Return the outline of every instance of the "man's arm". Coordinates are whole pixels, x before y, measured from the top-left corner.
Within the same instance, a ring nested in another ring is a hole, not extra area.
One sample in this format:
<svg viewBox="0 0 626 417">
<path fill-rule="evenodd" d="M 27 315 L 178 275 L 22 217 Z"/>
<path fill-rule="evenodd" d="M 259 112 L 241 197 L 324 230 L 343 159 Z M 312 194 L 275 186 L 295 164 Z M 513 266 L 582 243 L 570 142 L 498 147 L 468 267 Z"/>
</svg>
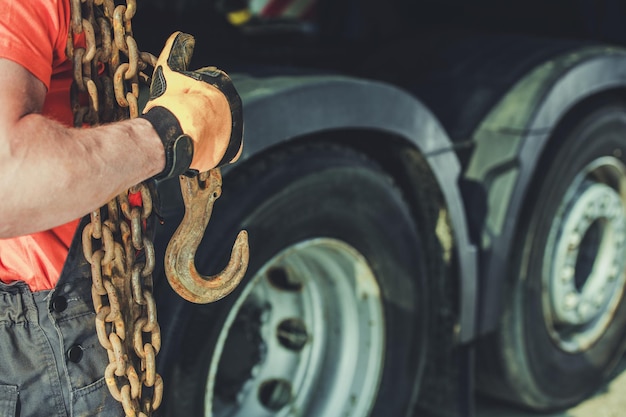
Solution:
<svg viewBox="0 0 626 417">
<path fill-rule="evenodd" d="M 48 229 L 80 217 L 104 204 L 116 195 L 131 186 L 161 172 L 164 168 L 165 160 L 163 144 L 150 122 L 141 118 L 85 129 L 68 128 L 45 117 L 40 114 L 47 91 L 43 83 L 20 65 L 5 59 L 0 59 L 0 197 L 0 238 L 12 237 Z"/>
</svg>

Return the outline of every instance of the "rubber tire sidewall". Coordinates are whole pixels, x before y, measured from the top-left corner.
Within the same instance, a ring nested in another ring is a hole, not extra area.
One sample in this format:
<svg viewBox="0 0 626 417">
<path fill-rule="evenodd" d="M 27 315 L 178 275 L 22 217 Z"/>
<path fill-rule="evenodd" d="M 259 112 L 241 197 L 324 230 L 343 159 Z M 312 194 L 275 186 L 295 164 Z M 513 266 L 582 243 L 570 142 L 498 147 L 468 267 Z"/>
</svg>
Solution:
<svg viewBox="0 0 626 417">
<path fill-rule="evenodd" d="M 180 360 L 173 373 L 175 389 L 173 404 L 180 413 L 182 405 L 188 415 L 203 415 L 202 405 L 209 363 L 219 331 L 229 310 L 248 282 L 265 263 L 287 247 L 309 239 L 327 237 L 346 242 L 365 257 L 376 276 L 382 293 L 385 322 L 385 345 L 384 362 L 378 395 L 371 416 L 409 416 L 425 361 L 428 312 L 425 265 L 415 224 L 400 194 L 389 179 L 375 164 L 356 152 L 330 145 L 315 145 L 280 152 L 256 161 L 226 177 L 222 196 L 216 205 L 206 236 L 233 236 L 242 228 L 249 231 L 251 258 L 247 275 L 234 293 L 211 305 L 190 307 L 184 315 L 189 321 L 181 345 Z M 197 266 L 201 272 L 212 273 L 224 267 L 228 245 L 224 239 L 206 239 L 198 253 Z M 212 255 L 201 260 L 203 253 Z"/>
<path fill-rule="evenodd" d="M 559 349 L 548 333 L 543 315 L 542 296 L 542 272 L 545 250 L 552 220 L 567 189 L 576 175 L 589 163 L 599 157 L 609 155 L 616 156 L 626 164 L 626 109 L 619 106 L 606 106 L 591 113 L 568 131 L 553 158 L 544 178 L 539 178 L 534 183 L 539 189 L 533 205 L 525 213 L 529 221 L 522 229 L 522 234 L 518 241 L 522 245 L 517 252 L 513 263 L 517 278 L 510 307 L 505 310 L 500 330 L 502 360 L 510 387 L 509 398 L 523 405 L 540 410 L 560 409 L 574 405 L 595 391 L 611 371 L 623 352 L 626 329 L 626 304 L 623 297 L 610 325 L 598 341 L 585 351 L 577 353 L 569 353 Z"/>
</svg>

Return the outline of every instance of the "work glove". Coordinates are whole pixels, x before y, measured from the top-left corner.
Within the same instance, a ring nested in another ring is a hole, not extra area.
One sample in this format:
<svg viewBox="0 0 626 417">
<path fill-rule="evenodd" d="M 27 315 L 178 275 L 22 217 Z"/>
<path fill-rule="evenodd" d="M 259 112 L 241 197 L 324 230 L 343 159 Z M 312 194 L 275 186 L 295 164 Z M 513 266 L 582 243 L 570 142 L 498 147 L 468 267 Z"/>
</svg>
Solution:
<svg viewBox="0 0 626 417">
<path fill-rule="evenodd" d="M 233 162 L 239 157 L 242 147 L 243 120 L 241 100 L 228 76 L 222 71 L 214 67 L 207 67 L 194 71 L 187 71 L 195 44 L 193 36 L 180 32 L 176 32 L 170 36 L 156 63 L 150 89 L 150 97 L 141 116 L 151 122 L 163 142 L 166 159 L 165 169 L 155 178 L 159 179 L 205 171 Z"/>
</svg>

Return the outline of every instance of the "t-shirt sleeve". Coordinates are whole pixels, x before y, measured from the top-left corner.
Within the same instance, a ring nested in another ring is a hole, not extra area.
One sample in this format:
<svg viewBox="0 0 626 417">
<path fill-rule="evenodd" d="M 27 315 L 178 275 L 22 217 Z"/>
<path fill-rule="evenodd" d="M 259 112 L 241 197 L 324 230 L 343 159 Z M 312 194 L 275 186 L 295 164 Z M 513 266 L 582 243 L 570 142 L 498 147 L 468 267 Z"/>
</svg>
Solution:
<svg viewBox="0 0 626 417">
<path fill-rule="evenodd" d="M 65 47 L 69 18 L 69 7 L 68 0 L 2 0 L 0 4 L 0 58 L 5 58 L 20 64 L 28 70 L 49 88 L 53 65 L 57 62 L 65 59 Z"/>
</svg>

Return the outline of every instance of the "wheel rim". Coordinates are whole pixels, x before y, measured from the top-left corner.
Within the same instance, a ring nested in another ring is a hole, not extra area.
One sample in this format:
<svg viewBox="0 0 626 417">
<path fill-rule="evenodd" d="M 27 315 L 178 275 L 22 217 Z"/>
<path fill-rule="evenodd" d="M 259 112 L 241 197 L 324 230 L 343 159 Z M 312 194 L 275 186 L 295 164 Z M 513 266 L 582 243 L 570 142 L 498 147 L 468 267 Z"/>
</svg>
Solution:
<svg viewBox="0 0 626 417">
<path fill-rule="evenodd" d="M 377 281 L 365 258 L 349 245 L 333 239 L 312 239 L 289 247 L 265 264 L 245 287 L 229 313 L 212 357 L 205 398 L 205 415 L 220 417 L 256 416 L 300 416 L 341 415 L 353 417 L 368 416 L 375 399 L 382 371 L 384 347 L 384 325 L 382 301 Z"/>
<path fill-rule="evenodd" d="M 561 349 L 573 353 L 586 350 L 600 339 L 610 324 L 624 293 L 626 257 L 626 169 L 620 161 L 613 157 L 602 157 L 589 164 L 576 176 L 567 190 L 551 226 L 543 263 L 543 293 L 544 316 L 550 336 Z"/>
</svg>

